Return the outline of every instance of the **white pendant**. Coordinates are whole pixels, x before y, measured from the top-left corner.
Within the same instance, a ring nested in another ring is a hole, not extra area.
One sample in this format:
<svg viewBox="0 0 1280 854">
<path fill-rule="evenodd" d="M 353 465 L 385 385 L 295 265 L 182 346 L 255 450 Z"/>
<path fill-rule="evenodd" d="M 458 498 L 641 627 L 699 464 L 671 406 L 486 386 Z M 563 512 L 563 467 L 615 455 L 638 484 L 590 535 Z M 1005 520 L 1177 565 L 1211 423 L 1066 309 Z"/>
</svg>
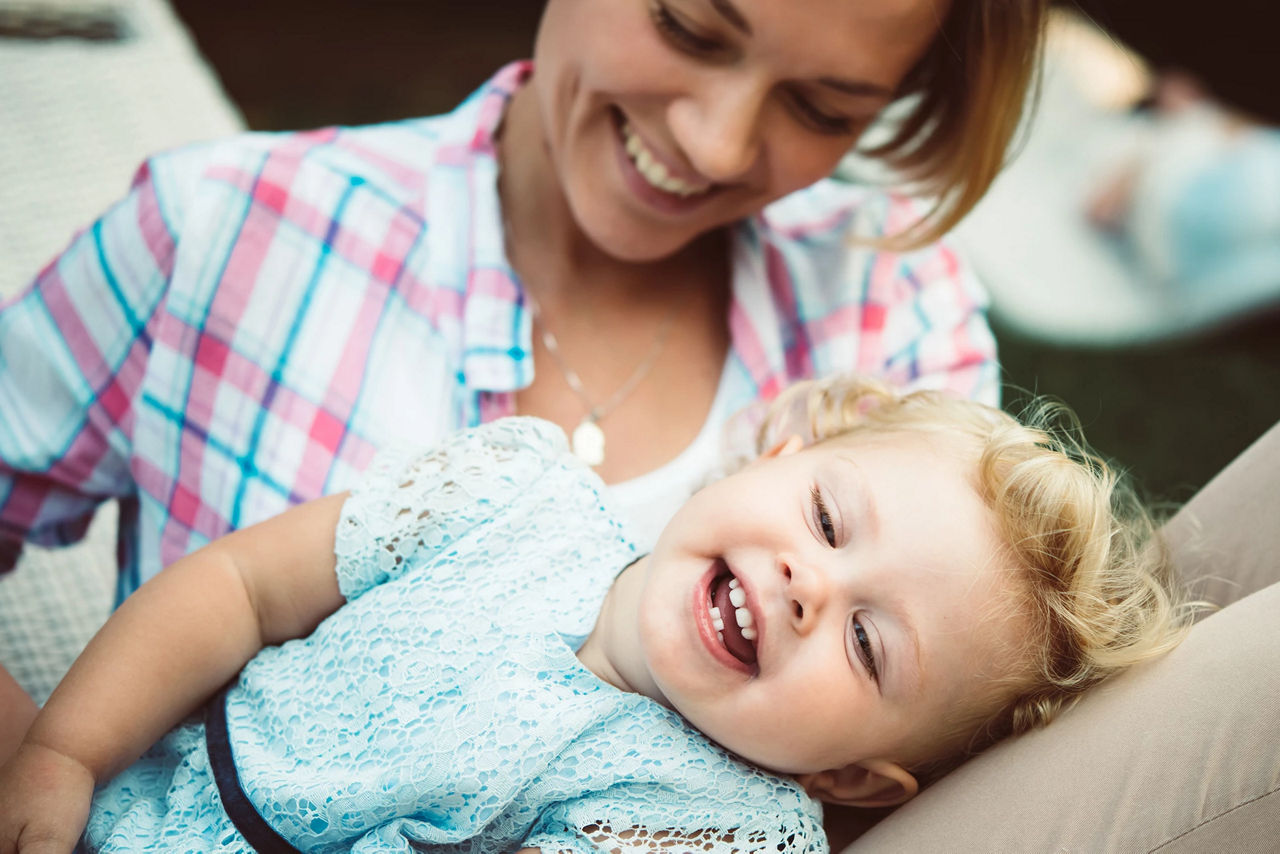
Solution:
<svg viewBox="0 0 1280 854">
<path fill-rule="evenodd" d="M 571 439 L 572 453 L 589 466 L 598 466 L 604 462 L 604 453 L 605 439 L 602 429 L 589 417 L 583 420 L 574 430 Z"/>
</svg>

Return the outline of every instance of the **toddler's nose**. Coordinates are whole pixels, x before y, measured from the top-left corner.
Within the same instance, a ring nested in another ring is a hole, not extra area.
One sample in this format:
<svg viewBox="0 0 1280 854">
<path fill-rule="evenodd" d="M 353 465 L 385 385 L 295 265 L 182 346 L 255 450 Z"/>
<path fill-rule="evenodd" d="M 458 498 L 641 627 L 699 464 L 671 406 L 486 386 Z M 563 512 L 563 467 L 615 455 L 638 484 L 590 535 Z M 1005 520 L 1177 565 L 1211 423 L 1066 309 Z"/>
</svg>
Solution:
<svg viewBox="0 0 1280 854">
<path fill-rule="evenodd" d="M 818 617 L 830 597 L 830 581 L 821 569 L 791 558 L 782 558 L 780 562 L 780 569 L 785 579 L 785 593 L 792 623 L 798 632 L 805 633 L 815 625 Z"/>
</svg>

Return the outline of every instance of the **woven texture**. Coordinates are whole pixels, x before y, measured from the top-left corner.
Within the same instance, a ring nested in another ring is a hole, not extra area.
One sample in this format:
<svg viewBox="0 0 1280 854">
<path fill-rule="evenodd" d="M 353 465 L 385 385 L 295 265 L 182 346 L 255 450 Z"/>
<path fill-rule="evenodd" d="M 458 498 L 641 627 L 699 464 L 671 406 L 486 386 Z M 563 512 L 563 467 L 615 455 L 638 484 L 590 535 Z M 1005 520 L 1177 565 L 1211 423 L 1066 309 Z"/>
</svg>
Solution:
<svg viewBox="0 0 1280 854">
<path fill-rule="evenodd" d="M 0 126 L 11 132 L 0 134 L 0 181 L 5 189 L 0 207 L 0 295 L 13 294 L 66 244 L 71 235 L 126 192 L 130 176 L 147 154 L 189 142 L 223 136 L 241 129 L 244 123 L 197 52 L 184 27 L 163 0 L 98 0 L 92 3 L 0 0 L 0 11 L 43 9 L 52 17 L 94 9 L 120 20 L 124 37 L 116 41 L 94 41 L 72 38 L 36 39 L 0 38 L 0 80 L 5 81 L 0 103 Z"/>
<path fill-rule="evenodd" d="M 111 610 L 116 578 L 114 554 L 115 504 L 109 504 L 99 512 L 85 540 L 79 545 L 53 550 L 28 545 L 16 571 L 0 579 L 0 662 L 38 703 L 43 703 L 92 635 L 102 625 Z"/>
</svg>

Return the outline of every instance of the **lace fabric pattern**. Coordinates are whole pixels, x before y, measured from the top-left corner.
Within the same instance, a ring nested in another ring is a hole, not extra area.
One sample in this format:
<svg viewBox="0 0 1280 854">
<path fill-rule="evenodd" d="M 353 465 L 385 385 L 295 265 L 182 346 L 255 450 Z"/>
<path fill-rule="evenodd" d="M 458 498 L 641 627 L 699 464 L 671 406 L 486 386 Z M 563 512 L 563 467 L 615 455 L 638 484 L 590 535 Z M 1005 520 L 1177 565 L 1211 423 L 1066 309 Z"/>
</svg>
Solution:
<svg viewBox="0 0 1280 854">
<path fill-rule="evenodd" d="M 826 851 L 819 809 L 795 783 L 747 765 L 710 742 L 675 713 L 641 695 L 624 693 L 593 676 L 576 658 L 615 576 L 637 556 L 597 477 L 573 458 L 558 427 L 532 419 L 514 417 L 458 434 L 433 451 L 398 447 L 382 452 L 346 502 L 336 537 L 339 583 L 348 602 L 307 637 L 264 650 L 247 665 L 228 697 L 227 718 L 236 766 L 249 800 L 277 832 L 302 851 L 494 852 L 530 846 L 552 851 Z M 92 849 L 238 850 L 244 840 L 229 826 L 210 775 L 201 724 L 188 722 L 98 793 L 87 837 Z"/>
</svg>

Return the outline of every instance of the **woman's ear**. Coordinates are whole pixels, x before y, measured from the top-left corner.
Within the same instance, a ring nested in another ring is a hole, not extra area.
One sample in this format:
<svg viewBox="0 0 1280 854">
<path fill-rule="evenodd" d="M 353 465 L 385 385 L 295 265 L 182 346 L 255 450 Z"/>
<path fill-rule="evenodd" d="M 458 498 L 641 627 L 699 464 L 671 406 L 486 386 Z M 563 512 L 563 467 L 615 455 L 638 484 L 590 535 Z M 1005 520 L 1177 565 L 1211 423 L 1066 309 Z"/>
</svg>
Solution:
<svg viewBox="0 0 1280 854">
<path fill-rule="evenodd" d="M 883 760 L 869 760 L 839 769 L 794 776 L 810 796 L 823 802 L 863 808 L 897 806 L 915 796 L 920 788 L 915 777 L 899 765 Z"/>
<path fill-rule="evenodd" d="M 787 456 L 799 450 L 804 447 L 804 441 L 800 435 L 792 434 L 785 439 L 779 442 L 760 455 L 760 459 Z"/>
</svg>

